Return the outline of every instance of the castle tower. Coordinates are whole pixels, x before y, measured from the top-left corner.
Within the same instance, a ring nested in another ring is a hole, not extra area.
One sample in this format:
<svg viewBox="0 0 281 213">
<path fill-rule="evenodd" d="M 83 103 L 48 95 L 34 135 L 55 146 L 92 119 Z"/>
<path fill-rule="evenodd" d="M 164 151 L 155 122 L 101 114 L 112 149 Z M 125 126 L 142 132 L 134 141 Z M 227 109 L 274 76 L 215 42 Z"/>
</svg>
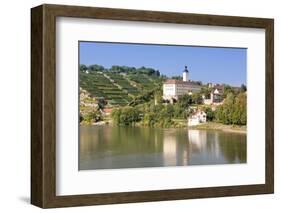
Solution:
<svg viewBox="0 0 281 213">
<path fill-rule="evenodd" d="M 187 66 L 185 66 L 185 68 L 183 72 L 183 81 L 185 82 L 189 81 L 189 72 L 187 68 Z"/>
</svg>

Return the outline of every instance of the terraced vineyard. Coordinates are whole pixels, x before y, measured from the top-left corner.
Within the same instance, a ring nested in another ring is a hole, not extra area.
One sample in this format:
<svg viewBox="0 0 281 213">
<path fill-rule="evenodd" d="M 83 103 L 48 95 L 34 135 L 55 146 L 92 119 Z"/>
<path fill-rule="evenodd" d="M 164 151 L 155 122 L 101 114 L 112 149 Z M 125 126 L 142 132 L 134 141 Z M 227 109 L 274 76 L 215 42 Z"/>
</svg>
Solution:
<svg viewBox="0 0 281 213">
<path fill-rule="evenodd" d="M 137 96 L 135 95 L 139 94 L 139 91 L 138 89 L 135 85 L 134 87 L 132 82 L 131 84 L 125 77 L 120 74 L 111 72 L 108 72 L 106 75 L 110 77 L 110 79 L 111 79 L 122 88 L 122 90 L 129 94 L 133 96 Z"/>
<path fill-rule="evenodd" d="M 160 77 L 154 77 L 148 76 L 144 74 L 130 74 L 128 75 L 124 74 L 120 74 L 116 72 L 105 71 L 103 72 L 94 72 L 88 73 L 84 72 L 80 72 L 80 87 L 90 93 L 92 97 L 101 97 L 105 99 L 109 105 L 114 106 L 123 106 L 128 104 L 136 96 L 143 92 L 151 90 L 161 83 Z"/>
</svg>

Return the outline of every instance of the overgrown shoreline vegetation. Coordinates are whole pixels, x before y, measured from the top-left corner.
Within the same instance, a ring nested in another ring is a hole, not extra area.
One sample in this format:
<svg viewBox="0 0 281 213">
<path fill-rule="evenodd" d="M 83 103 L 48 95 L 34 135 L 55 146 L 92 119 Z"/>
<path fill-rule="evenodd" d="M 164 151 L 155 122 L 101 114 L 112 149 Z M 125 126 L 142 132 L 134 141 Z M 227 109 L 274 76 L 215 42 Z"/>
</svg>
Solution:
<svg viewBox="0 0 281 213">
<path fill-rule="evenodd" d="M 223 97 L 224 101 L 222 105 L 216 106 L 203 105 L 202 95 L 206 95 L 210 92 L 208 87 L 203 85 L 201 92 L 190 95 L 187 94 L 180 97 L 176 103 L 172 104 L 164 103 L 162 99 L 162 90 L 163 82 L 167 77 L 161 76 L 158 70 L 143 67 L 139 68 L 120 66 L 112 66 L 109 70 L 99 65 L 92 65 L 87 67 L 81 64 L 80 69 L 80 84 L 81 88 L 88 92 L 89 103 L 82 105 L 80 99 L 80 123 L 87 125 L 100 122 L 107 123 L 113 122 L 114 125 L 156 127 L 171 128 L 186 127 L 188 118 L 190 114 L 199 109 L 205 111 L 207 115 L 207 121 L 226 125 L 245 126 L 247 122 L 247 113 L 246 104 L 247 100 L 246 89 L 243 84 L 239 90 L 234 90 L 229 86 L 225 85 Z M 109 106 L 113 109 L 110 116 L 102 114 L 100 111 Z M 92 98 L 95 106 L 90 107 L 84 106 L 93 104 L 90 97 L 103 97 L 104 99 L 99 100 Z"/>
<path fill-rule="evenodd" d="M 187 127 L 187 122 L 183 123 L 182 120 L 187 120 L 190 114 L 194 112 L 198 108 L 206 112 L 208 121 L 212 121 L 217 123 L 221 123 L 227 125 L 239 125 L 241 126 L 246 125 L 246 93 L 240 93 L 236 94 L 232 93 L 228 93 L 224 103 L 218 107 L 214 110 L 209 106 L 198 104 L 197 95 L 192 96 L 187 94 L 180 97 L 178 101 L 174 104 L 165 104 L 157 101 L 157 96 L 153 99 L 147 102 L 143 102 L 135 100 L 138 104 L 133 106 L 128 106 L 114 109 L 111 113 L 114 124 L 119 125 L 134 125 L 154 127 L 162 127 L 166 128 L 173 127 Z"/>
</svg>

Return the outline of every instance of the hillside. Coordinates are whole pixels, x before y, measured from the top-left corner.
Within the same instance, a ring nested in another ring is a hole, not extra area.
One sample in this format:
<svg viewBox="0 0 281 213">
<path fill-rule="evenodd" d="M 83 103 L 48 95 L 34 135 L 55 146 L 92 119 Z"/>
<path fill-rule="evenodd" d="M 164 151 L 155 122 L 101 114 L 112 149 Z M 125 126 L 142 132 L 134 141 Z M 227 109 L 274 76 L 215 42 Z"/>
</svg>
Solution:
<svg viewBox="0 0 281 213">
<path fill-rule="evenodd" d="M 99 98 L 104 98 L 109 106 L 124 106 L 128 104 L 136 97 L 144 93 L 152 90 L 162 85 L 162 78 L 157 75 L 150 75 L 143 72 L 136 72 L 138 71 L 130 72 L 119 72 L 112 70 L 101 69 L 103 70 L 98 70 L 90 71 L 80 70 L 80 79 L 79 83 L 81 88 L 89 93 L 92 97 Z"/>
</svg>

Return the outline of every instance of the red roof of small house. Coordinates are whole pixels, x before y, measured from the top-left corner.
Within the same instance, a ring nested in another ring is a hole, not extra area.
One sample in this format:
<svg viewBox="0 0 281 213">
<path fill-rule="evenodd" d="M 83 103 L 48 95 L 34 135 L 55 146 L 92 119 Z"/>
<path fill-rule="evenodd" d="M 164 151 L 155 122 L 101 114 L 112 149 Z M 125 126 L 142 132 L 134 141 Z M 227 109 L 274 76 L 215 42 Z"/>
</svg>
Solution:
<svg viewBox="0 0 281 213">
<path fill-rule="evenodd" d="M 112 112 L 112 108 L 105 108 L 104 107 L 103 112 L 107 113 L 111 113 Z"/>
<path fill-rule="evenodd" d="M 202 114 L 207 114 L 202 110 L 198 110 L 192 113 L 191 114 L 192 116 Z"/>
</svg>

